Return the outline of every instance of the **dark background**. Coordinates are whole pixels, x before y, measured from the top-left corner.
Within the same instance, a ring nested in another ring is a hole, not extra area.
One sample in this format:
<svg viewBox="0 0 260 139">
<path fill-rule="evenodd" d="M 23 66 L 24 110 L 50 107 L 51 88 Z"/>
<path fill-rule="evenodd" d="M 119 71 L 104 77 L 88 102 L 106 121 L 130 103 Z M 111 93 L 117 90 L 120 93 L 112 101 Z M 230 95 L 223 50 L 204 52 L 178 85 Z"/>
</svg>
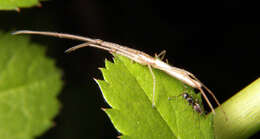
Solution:
<svg viewBox="0 0 260 139">
<path fill-rule="evenodd" d="M 60 1 L 53 1 L 43 2 L 41 7 L 37 7 L 26 9 L 21 9 L 21 13 L 13 12 L 0 12 L 0 23 L 1 29 L 5 31 L 26 29 L 48 31 L 63 32 L 81 35 L 118 43 L 140 50 L 152 55 L 163 50 L 167 50 L 167 57 L 170 63 L 178 67 L 183 68 L 193 73 L 211 89 L 222 103 L 240 90 L 258 78 L 259 76 L 260 24 L 258 23 L 259 13 L 259 5 L 250 1 L 229 0 L 221 1 L 187 1 L 189 0 L 175 1 L 127 0 L 72 0 Z M 92 48 L 87 48 L 81 49 L 70 54 L 63 54 L 64 50 L 80 42 L 40 36 L 33 36 L 33 41 L 46 46 L 48 50 L 48 56 L 56 59 L 58 67 L 64 71 L 63 75 L 64 87 L 59 97 L 62 104 L 62 108 L 59 115 L 55 119 L 56 126 L 37 139 L 68 139 L 99 138 L 103 139 L 116 138 L 119 134 L 114 128 L 109 119 L 101 109 L 101 107 L 109 107 L 105 103 L 98 87 L 93 78 L 102 79 L 101 72 L 96 68 L 103 67 L 105 58 L 111 59 L 111 56 L 106 52 Z M 251 138 L 257 138 L 257 136 Z"/>
</svg>

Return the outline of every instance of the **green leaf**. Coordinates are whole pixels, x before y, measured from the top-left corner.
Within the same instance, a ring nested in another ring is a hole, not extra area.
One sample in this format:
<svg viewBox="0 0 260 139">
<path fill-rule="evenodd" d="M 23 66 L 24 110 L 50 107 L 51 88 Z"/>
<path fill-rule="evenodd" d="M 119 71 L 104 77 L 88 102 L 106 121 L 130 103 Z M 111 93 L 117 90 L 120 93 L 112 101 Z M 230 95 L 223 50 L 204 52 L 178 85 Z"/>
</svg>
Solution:
<svg viewBox="0 0 260 139">
<path fill-rule="evenodd" d="M 183 139 L 193 138 L 202 139 L 209 139 L 214 138 L 213 127 L 213 115 L 211 114 L 207 115 L 198 113 L 193 110 L 192 107 L 180 94 L 187 92 L 201 102 L 200 95 L 196 95 L 193 90 L 193 89 L 185 85 L 181 82 L 159 70 L 153 69 L 153 71 L 156 77 L 156 106 L 152 108 L 152 94 L 153 82 L 151 74 L 147 67 L 136 63 L 124 57 L 115 55 L 114 64 L 106 60 L 106 68 L 101 70 L 105 79 L 97 81 L 102 91 L 104 97 L 107 102 L 113 108 L 104 109 L 110 118 L 116 129 L 122 134 L 122 138 L 133 139 L 145 139 L 143 138 L 152 139 L 176 139 L 174 138 Z M 167 99 L 171 96 L 171 100 Z"/>
<path fill-rule="evenodd" d="M 26 8 L 34 6 L 40 5 L 40 4 L 39 0 L 0 0 L 0 10 L 18 10 L 19 12 L 19 8 Z"/>
<path fill-rule="evenodd" d="M 13 36 L 9 34 L 4 34 L 0 32 L 0 139 L 31 139 L 38 136 L 55 124 L 51 121 L 58 112 L 59 107 L 59 103 L 56 97 L 61 89 L 62 84 L 61 79 L 61 72 L 56 68 L 53 60 L 45 57 L 45 49 L 38 45 L 29 42 L 28 37 L 18 36 Z"/>
</svg>

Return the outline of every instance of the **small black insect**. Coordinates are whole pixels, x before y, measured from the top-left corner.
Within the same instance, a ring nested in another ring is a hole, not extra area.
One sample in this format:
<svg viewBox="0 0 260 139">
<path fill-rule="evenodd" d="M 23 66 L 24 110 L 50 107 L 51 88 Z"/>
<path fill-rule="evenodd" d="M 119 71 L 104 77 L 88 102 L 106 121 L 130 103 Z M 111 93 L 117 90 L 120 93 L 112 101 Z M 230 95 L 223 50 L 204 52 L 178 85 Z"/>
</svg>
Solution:
<svg viewBox="0 0 260 139">
<path fill-rule="evenodd" d="M 184 99 L 186 99 L 188 103 L 192 106 L 194 110 L 200 114 L 204 113 L 203 112 L 203 111 L 200 106 L 200 103 L 199 105 L 197 98 L 195 101 L 194 98 L 192 96 L 185 92 L 182 94 L 180 95 L 183 96 Z"/>
</svg>

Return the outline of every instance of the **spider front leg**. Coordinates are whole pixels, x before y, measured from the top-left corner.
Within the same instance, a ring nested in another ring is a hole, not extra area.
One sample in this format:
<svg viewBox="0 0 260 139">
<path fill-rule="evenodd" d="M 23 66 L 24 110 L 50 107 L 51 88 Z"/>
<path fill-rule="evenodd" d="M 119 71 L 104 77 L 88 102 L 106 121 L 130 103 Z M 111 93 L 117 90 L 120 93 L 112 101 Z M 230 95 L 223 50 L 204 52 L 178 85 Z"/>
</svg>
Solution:
<svg viewBox="0 0 260 139">
<path fill-rule="evenodd" d="M 161 51 L 158 55 L 156 54 L 155 53 L 155 58 L 158 58 L 163 61 L 164 58 L 166 54 L 166 50 Z"/>
</svg>

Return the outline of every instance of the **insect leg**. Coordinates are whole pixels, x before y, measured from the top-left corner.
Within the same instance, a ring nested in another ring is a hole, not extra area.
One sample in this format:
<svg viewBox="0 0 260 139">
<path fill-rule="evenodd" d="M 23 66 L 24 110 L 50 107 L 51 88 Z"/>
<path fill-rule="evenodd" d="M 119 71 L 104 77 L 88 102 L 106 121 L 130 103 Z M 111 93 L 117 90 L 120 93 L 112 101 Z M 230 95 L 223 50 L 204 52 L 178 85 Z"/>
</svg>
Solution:
<svg viewBox="0 0 260 139">
<path fill-rule="evenodd" d="M 76 50 L 77 49 L 89 46 L 91 47 L 90 43 L 88 41 L 87 43 L 83 43 L 72 47 L 66 50 L 65 53 L 69 53 Z M 99 46 L 95 46 L 95 48 L 97 48 L 109 51 L 111 50 L 108 48 L 103 47 Z M 94 47 L 93 45 L 92 47 Z"/>
<path fill-rule="evenodd" d="M 97 45 L 113 49 L 121 50 L 125 52 L 128 52 L 134 54 L 138 54 L 147 55 L 140 51 L 130 48 L 119 45 L 114 43 L 108 42 L 98 39 L 94 39 L 77 35 L 68 34 L 64 33 L 51 32 L 39 31 L 21 30 L 22 31 L 17 31 L 12 33 L 13 35 L 24 34 L 33 34 L 40 35 L 51 36 L 61 38 L 69 39 L 74 40 L 78 40 L 83 41 L 91 43 L 89 44 Z M 73 48 L 73 50 L 84 47 L 83 45 L 80 47 Z M 84 45 L 87 46 L 89 45 Z"/>
<path fill-rule="evenodd" d="M 85 47 L 89 47 L 87 46 L 97 48 L 111 52 L 114 52 L 120 54 L 119 52 L 113 49 L 105 47 L 99 45 L 95 45 L 88 42 L 87 43 L 83 43 L 72 47 L 66 50 L 65 53 L 68 53 L 76 50 L 77 49 Z"/>
<path fill-rule="evenodd" d="M 147 65 L 152 76 L 153 82 L 153 90 L 152 101 L 152 105 L 154 108 L 155 104 L 155 96 L 156 82 L 156 78 L 152 70 L 151 64 L 150 66 L 149 64 Z"/>
<path fill-rule="evenodd" d="M 202 89 L 201 87 L 199 88 L 198 88 L 200 92 L 203 96 L 209 106 L 213 113 L 214 115 L 215 113 L 215 111 L 212 105 L 207 97 L 205 93 Z"/>
<path fill-rule="evenodd" d="M 211 95 L 214 99 L 218 105 L 221 109 L 223 113 L 225 116 L 226 122 L 228 120 L 227 116 L 223 108 L 217 99 L 212 91 L 203 84 L 202 83 L 203 87 L 207 90 L 207 93 L 208 91 L 210 95 L 211 93 Z"/>
<path fill-rule="evenodd" d="M 161 51 L 158 55 L 156 53 L 155 57 L 161 59 L 163 61 L 164 58 L 166 54 L 166 50 Z"/>
<path fill-rule="evenodd" d="M 197 78 L 192 74 L 190 73 L 189 75 L 193 78 L 199 82 L 201 83 L 199 84 L 203 85 L 201 86 L 207 90 L 207 91 L 213 98 L 217 104 L 221 109 L 224 115 L 225 115 L 225 119 L 228 120 L 227 116 L 223 108 L 214 94 L 209 88 L 205 85 Z M 215 115 L 215 110 L 214 113 Z M 200 90 L 202 90 L 201 88 Z"/>
<path fill-rule="evenodd" d="M 77 49 L 89 46 L 90 47 L 98 48 L 104 50 L 105 50 L 111 53 L 115 53 L 129 58 L 134 61 L 138 61 L 136 59 L 136 55 L 132 53 L 125 50 L 120 50 L 122 49 L 108 47 L 100 45 L 94 44 L 90 43 L 92 42 L 86 42 L 88 43 L 83 43 L 70 48 L 65 51 L 66 53 L 69 52 L 75 51 Z M 140 64 L 142 64 L 141 62 Z"/>
<path fill-rule="evenodd" d="M 76 40 L 84 41 L 94 43 L 96 43 L 96 40 L 94 39 L 89 38 L 81 36 L 69 34 L 63 33 L 52 32 L 36 31 L 24 30 L 20 30 L 22 31 L 17 31 L 12 33 L 13 35 L 24 34 L 35 34 L 40 35 L 51 36 L 61 38 Z"/>
</svg>

